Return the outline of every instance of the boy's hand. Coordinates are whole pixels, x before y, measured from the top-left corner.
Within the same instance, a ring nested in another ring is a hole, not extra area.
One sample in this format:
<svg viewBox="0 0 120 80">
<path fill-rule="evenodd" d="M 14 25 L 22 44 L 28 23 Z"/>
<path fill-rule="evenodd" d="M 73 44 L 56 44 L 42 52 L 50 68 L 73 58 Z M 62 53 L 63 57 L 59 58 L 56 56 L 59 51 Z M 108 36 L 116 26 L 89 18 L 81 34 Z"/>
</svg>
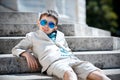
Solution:
<svg viewBox="0 0 120 80">
<path fill-rule="evenodd" d="M 29 68 L 33 70 L 30 71 L 34 71 L 38 70 L 39 67 L 37 59 L 32 55 L 31 54 L 27 52 L 24 52 L 20 55 L 26 58 L 27 62 Z"/>
</svg>

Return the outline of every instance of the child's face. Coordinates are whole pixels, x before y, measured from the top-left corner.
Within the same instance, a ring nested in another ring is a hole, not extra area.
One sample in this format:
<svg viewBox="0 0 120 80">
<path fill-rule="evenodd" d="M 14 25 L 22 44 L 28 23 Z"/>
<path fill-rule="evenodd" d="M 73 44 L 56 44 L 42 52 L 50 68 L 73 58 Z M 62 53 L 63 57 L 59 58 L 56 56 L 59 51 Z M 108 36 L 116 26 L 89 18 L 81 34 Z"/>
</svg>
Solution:
<svg viewBox="0 0 120 80">
<path fill-rule="evenodd" d="M 56 21 L 53 17 L 49 16 L 43 16 L 39 22 L 38 20 L 38 25 L 40 30 L 41 30 L 47 34 L 49 34 L 57 29 L 56 22 Z M 44 25 L 41 24 L 42 19 L 44 21 L 46 21 L 46 24 Z M 55 24 L 54 27 L 52 25 L 52 29 L 50 26 L 51 24 Z"/>
</svg>

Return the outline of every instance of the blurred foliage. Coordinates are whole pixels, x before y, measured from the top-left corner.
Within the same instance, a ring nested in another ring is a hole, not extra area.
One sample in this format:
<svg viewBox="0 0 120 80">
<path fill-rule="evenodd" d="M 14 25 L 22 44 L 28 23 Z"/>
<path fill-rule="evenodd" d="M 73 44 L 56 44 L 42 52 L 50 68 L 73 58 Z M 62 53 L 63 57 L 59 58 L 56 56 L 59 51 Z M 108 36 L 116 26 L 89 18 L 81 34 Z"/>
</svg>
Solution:
<svg viewBox="0 0 120 80">
<path fill-rule="evenodd" d="M 110 33 L 116 33 L 118 25 L 117 20 L 118 16 L 116 14 L 113 10 L 112 0 L 86 0 L 87 8 L 87 24 L 90 26 L 96 27 L 102 29 L 107 30 L 112 32 Z"/>
</svg>

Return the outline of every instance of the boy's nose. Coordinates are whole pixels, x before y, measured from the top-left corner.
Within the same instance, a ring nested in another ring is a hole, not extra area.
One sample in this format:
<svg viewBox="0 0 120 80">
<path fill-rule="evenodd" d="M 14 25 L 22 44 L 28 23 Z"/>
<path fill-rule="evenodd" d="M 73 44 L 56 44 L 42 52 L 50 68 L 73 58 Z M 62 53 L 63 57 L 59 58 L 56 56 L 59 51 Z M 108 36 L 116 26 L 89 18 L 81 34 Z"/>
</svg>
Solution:
<svg viewBox="0 0 120 80">
<path fill-rule="evenodd" d="M 48 28 L 49 28 L 48 24 L 47 24 L 43 27 Z"/>
<path fill-rule="evenodd" d="M 43 28 L 45 29 L 43 30 L 49 30 L 49 26 L 47 25 L 46 24 Z"/>
</svg>

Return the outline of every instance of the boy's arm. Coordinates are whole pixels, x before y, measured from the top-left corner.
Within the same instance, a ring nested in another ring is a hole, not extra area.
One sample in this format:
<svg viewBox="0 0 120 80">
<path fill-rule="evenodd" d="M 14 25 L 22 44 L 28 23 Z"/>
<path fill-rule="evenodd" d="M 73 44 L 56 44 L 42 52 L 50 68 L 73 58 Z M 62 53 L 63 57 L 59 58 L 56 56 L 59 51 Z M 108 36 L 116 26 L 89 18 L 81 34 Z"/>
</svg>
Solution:
<svg viewBox="0 0 120 80">
<path fill-rule="evenodd" d="M 19 57 L 21 53 L 25 52 L 26 51 L 32 47 L 32 40 L 30 39 L 32 39 L 30 34 L 26 34 L 26 37 L 22 40 L 14 47 L 13 46 L 12 53 L 12 54 Z"/>
<path fill-rule="evenodd" d="M 26 51 L 20 54 L 22 55 L 19 56 L 22 56 L 26 58 L 27 62 L 29 68 L 33 70 L 30 71 L 36 71 L 39 67 L 38 59 L 36 58 L 28 52 Z"/>
<path fill-rule="evenodd" d="M 31 71 L 34 71 L 38 69 L 38 62 L 36 58 L 30 53 L 28 52 L 28 48 L 29 50 L 32 46 L 32 39 L 30 34 L 27 34 L 25 38 L 21 41 L 19 41 L 21 42 L 17 44 L 12 50 L 12 54 L 16 56 L 21 56 L 25 57 L 27 61 L 28 67 L 32 69 Z"/>
</svg>

